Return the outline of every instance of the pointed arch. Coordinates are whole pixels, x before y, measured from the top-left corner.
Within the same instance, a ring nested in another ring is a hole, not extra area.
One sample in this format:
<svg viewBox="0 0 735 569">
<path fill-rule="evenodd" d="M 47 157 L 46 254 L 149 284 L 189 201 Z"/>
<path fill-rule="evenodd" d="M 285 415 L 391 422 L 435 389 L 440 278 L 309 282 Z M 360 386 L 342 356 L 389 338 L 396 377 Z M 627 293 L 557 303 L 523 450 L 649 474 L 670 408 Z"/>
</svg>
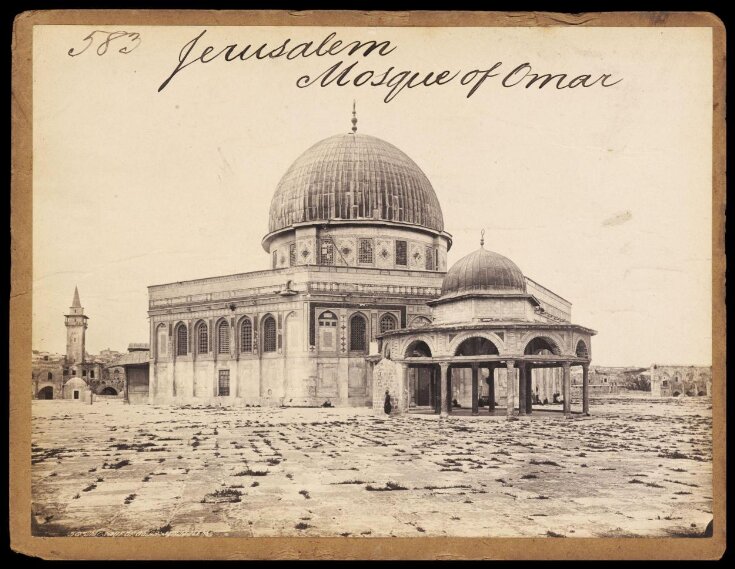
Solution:
<svg viewBox="0 0 735 569">
<path fill-rule="evenodd" d="M 539 353 L 543 350 L 548 350 L 554 355 L 562 355 L 561 344 L 554 338 L 549 335 L 537 335 L 527 340 L 525 344 L 524 351 L 524 355 L 535 355 Z"/>
<path fill-rule="evenodd" d="M 414 339 L 409 343 L 404 352 L 404 358 L 419 357 L 432 357 L 432 352 L 431 348 L 425 340 L 419 339 Z"/>
<path fill-rule="evenodd" d="M 382 334 L 394 330 L 398 328 L 398 322 L 396 317 L 391 313 L 385 313 L 380 317 L 379 324 L 379 333 Z"/>
<path fill-rule="evenodd" d="M 46 386 L 39 389 L 37 393 L 37 399 L 45 400 L 49 400 L 54 399 L 54 391 L 52 386 Z"/>
<path fill-rule="evenodd" d="M 196 351 L 197 354 L 207 354 L 209 351 L 209 331 L 207 323 L 202 320 L 195 325 Z"/>
<path fill-rule="evenodd" d="M 239 332 L 240 350 L 241 353 L 251 353 L 253 350 L 253 323 L 249 316 L 244 316 L 241 321 L 239 326 L 240 334 Z"/>
<path fill-rule="evenodd" d="M 175 330 L 176 348 L 176 356 L 184 356 L 189 353 L 188 338 L 188 331 L 187 326 L 184 322 L 179 322 L 176 326 Z"/>
<path fill-rule="evenodd" d="M 263 343 L 262 351 L 268 353 L 276 352 L 277 348 L 277 331 L 276 320 L 272 314 L 268 314 L 263 318 L 262 327 L 262 345 Z"/>
<path fill-rule="evenodd" d="M 497 346 L 489 339 L 487 337 L 474 335 L 476 336 L 471 336 L 461 341 L 454 351 L 454 356 L 494 355 L 499 355 L 500 352 Z"/>
<path fill-rule="evenodd" d="M 282 343 L 287 354 L 292 354 L 302 351 L 303 341 L 302 323 L 300 315 L 297 311 L 291 311 L 283 318 L 283 328 L 282 332 L 285 336 Z"/>
<path fill-rule="evenodd" d="M 159 358 L 164 357 L 168 355 L 168 337 L 166 329 L 166 325 L 163 323 L 159 323 L 156 328 L 156 331 L 154 339 L 156 343 L 156 353 Z"/>
<path fill-rule="evenodd" d="M 355 352 L 366 352 L 368 347 L 367 320 L 365 315 L 359 312 L 357 312 L 350 317 L 349 324 L 349 341 L 350 351 Z"/>
<path fill-rule="evenodd" d="M 224 318 L 219 320 L 216 326 L 217 350 L 218 354 L 230 354 L 230 325 L 227 319 Z"/>
<path fill-rule="evenodd" d="M 473 330 L 471 331 L 467 331 L 457 335 L 456 337 L 452 339 L 446 353 L 449 355 L 456 355 L 460 346 L 467 340 L 471 338 L 483 338 L 492 344 L 500 355 L 501 354 L 505 353 L 505 346 L 503 340 L 494 332 Z"/>
<path fill-rule="evenodd" d="M 589 358 L 589 351 L 587 345 L 584 340 L 581 339 L 577 342 L 575 352 L 578 357 Z"/>
</svg>

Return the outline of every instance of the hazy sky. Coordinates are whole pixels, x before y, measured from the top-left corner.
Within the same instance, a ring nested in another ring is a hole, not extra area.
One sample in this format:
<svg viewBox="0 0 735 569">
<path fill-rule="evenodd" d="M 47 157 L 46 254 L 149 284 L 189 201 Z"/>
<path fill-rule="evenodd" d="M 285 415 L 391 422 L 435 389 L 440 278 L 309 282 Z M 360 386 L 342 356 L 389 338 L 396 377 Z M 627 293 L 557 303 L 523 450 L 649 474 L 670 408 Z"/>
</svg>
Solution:
<svg viewBox="0 0 735 569">
<path fill-rule="evenodd" d="M 89 321 L 87 348 L 91 354 L 108 347 L 123 351 L 130 342 L 148 341 L 147 285 L 269 268 L 269 257 L 259 244 L 267 229 L 269 201 L 281 175 L 302 152 L 319 140 L 350 129 L 352 99 L 357 99 L 359 131 L 381 137 L 405 151 L 428 174 L 442 206 L 446 230 L 454 236 L 449 265 L 477 247 L 481 228 L 486 228 L 486 247 L 512 258 L 525 274 L 573 302 L 572 321 L 598 330 L 592 346 L 593 363 L 601 365 L 711 364 L 711 30 L 686 28 L 629 29 L 613 28 L 366 29 L 350 28 L 208 28 L 201 46 L 268 42 L 274 49 L 286 39 L 319 42 L 333 30 L 341 40 L 389 40 L 396 49 L 384 57 L 335 56 L 196 64 L 181 71 L 161 93 L 157 89 L 175 67 L 182 47 L 205 27 L 120 27 L 141 34 L 140 46 L 125 56 L 112 49 L 100 57 L 91 48 L 75 58 L 67 55 L 94 27 L 35 26 L 34 43 L 34 219 L 33 348 L 61 352 L 65 349 L 64 319 L 77 284 Z M 468 87 L 455 83 L 403 90 L 388 104 L 384 87 L 295 87 L 300 75 L 316 76 L 339 60 L 359 61 L 360 70 L 468 71 L 487 69 L 501 61 L 504 73 L 527 61 L 536 73 L 609 74 L 623 81 L 611 88 L 502 88 L 499 77 L 489 79 L 468 99 Z"/>
</svg>

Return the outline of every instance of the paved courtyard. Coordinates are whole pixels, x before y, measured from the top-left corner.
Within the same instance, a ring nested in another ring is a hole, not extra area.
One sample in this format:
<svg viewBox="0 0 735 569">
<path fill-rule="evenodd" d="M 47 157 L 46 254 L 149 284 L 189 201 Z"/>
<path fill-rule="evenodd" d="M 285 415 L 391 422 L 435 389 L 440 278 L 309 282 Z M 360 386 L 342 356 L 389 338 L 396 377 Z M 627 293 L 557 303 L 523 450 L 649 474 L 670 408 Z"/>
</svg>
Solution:
<svg viewBox="0 0 735 569">
<path fill-rule="evenodd" d="M 87 405 L 69 401 L 33 401 L 32 484 L 35 535 L 99 535 L 361 536 L 594 537 L 701 535 L 712 518 L 711 451 L 711 402 L 710 398 L 652 399 L 628 396 L 592 402 L 590 418 L 565 419 L 560 415 L 524 417 L 510 422 L 501 417 L 374 416 L 369 409 L 291 409 L 131 406 L 115 401 Z"/>
</svg>

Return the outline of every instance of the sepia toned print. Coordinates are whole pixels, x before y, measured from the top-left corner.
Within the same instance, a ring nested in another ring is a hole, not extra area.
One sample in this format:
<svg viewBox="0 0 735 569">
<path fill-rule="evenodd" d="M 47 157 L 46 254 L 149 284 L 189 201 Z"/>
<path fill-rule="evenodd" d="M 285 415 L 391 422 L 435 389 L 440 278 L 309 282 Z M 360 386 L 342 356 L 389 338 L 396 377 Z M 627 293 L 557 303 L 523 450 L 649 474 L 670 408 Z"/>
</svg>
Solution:
<svg viewBox="0 0 735 569">
<path fill-rule="evenodd" d="M 339 539 L 354 545 L 394 538 L 539 538 L 554 549 L 560 538 L 616 539 L 635 547 L 637 538 L 710 541 L 717 535 L 717 374 L 713 333 L 712 28 L 578 28 L 453 28 L 286 26 L 132 25 L 36 25 L 33 34 L 33 320 L 30 398 L 30 537 L 68 540 L 222 538 Z M 662 49 L 686 71 L 686 82 L 663 64 Z M 661 98 L 682 111 L 669 122 Z"/>
</svg>

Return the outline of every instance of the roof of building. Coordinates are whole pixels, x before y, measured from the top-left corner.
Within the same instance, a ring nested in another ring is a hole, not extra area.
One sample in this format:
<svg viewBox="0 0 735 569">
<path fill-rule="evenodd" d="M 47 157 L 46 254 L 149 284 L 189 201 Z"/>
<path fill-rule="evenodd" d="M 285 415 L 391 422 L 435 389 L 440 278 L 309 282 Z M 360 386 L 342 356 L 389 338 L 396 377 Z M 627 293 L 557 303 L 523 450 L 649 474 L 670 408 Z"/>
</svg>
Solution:
<svg viewBox="0 0 735 569">
<path fill-rule="evenodd" d="M 449 270 L 443 279 L 441 299 L 453 298 L 468 295 L 486 295 L 496 293 L 526 293 L 526 283 L 523 273 L 513 261 L 499 254 L 485 249 L 481 246 L 480 248 L 457 261 Z"/>
<path fill-rule="evenodd" d="M 349 220 L 361 222 L 382 221 L 407 223 L 441 232 L 444 227 L 440 204 L 429 180 L 416 163 L 397 147 L 374 136 L 353 132 L 330 137 L 316 143 L 302 154 L 288 169 L 278 184 L 270 205 L 269 234 L 302 222 L 324 222 L 330 220 Z"/>
<path fill-rule="evenodd" d="M 81 308 L 81 305 L 79 295 L 78 288 L 79 287 L 75 286 L 74 297 L 73 299 L 72 308 Z"/>
<path fill-rule="evenodd" d="M 131 351 L 121 356 L 107 365 L 108 368 L 120 366 L 142 364 L 148 364 L 150 357 L 150 352 L 147 350 L 143 351 Z"/>
</svg>

